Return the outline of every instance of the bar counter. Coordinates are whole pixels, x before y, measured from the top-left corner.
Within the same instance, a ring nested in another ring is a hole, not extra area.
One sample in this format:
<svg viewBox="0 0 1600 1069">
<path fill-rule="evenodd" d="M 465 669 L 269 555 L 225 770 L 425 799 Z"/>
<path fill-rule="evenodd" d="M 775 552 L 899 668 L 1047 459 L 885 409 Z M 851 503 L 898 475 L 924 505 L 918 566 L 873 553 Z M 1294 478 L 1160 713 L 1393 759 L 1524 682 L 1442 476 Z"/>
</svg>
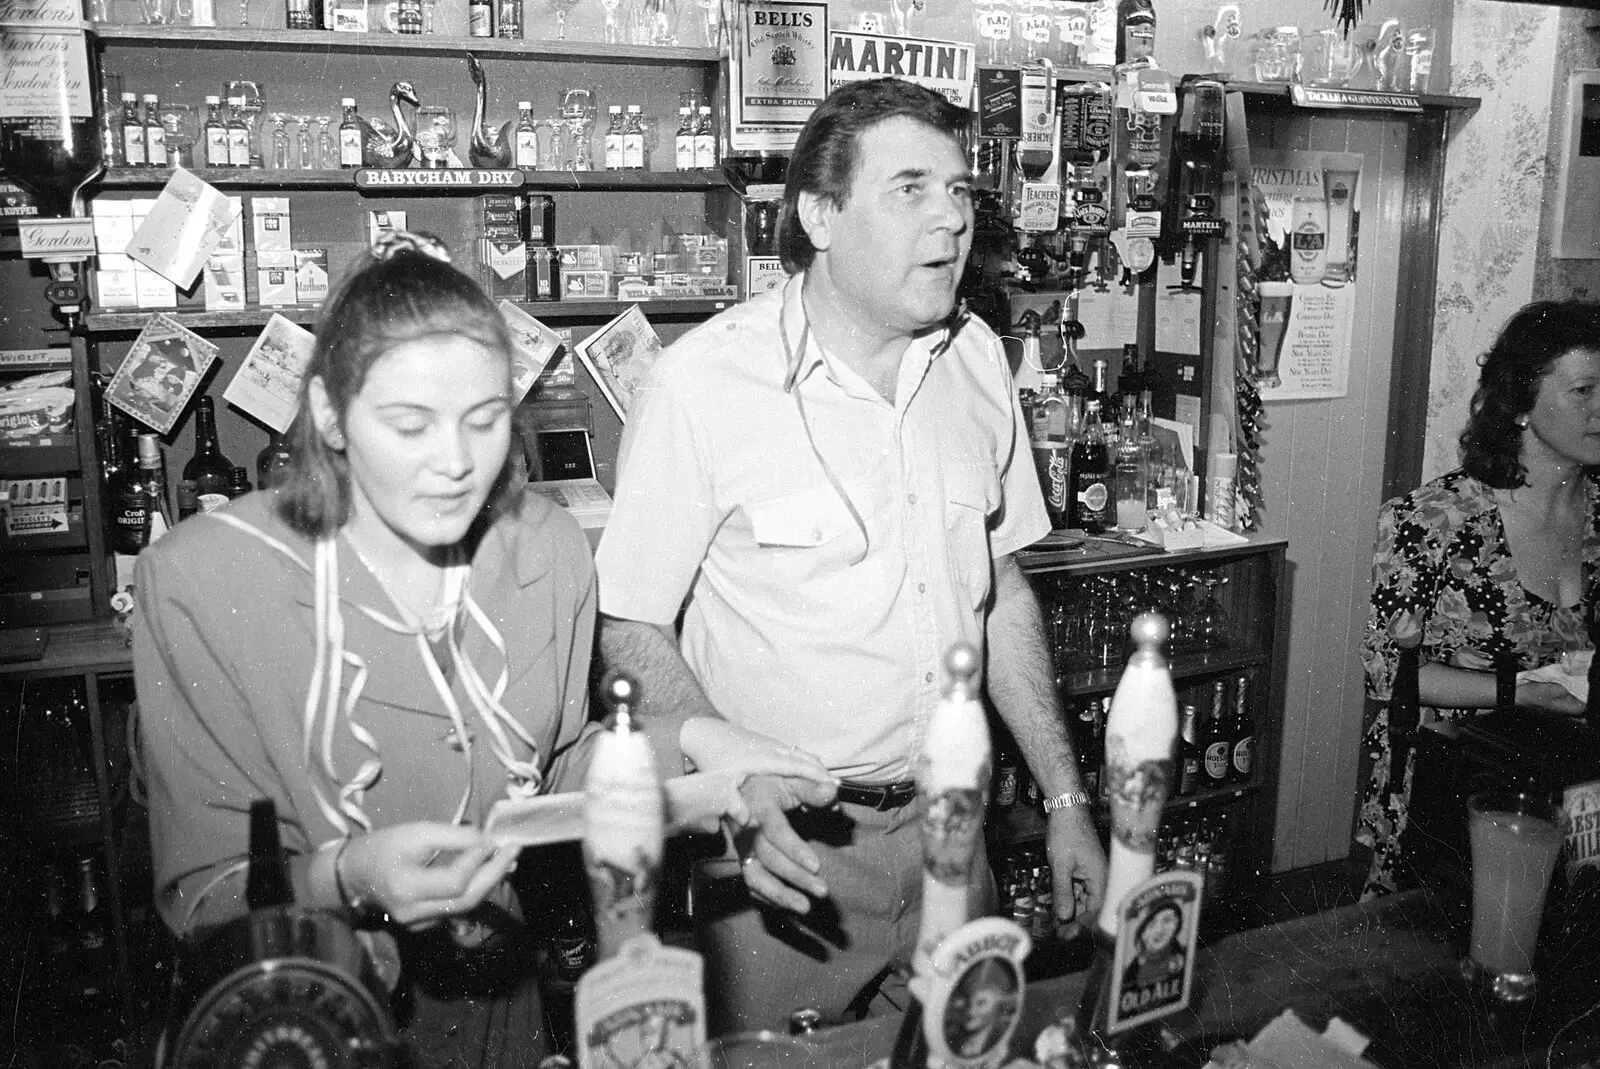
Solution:
<svg viewBox="0 0 1600 1069">
<path fill-rule="evenodd" d="M 1251 1037 L 1285 1008 L 1292 1008 L 1317 1031 L 1334 1015 L 1343 1018 L 1372 1039 L 1364 1056 L 1383 1069 L 1551 1069 L 1600 1065 L 1600 965 L 1592 941 L 1566 941 L 1547 924 L 1540 946 L 1540 991 L 1524 1011 L 1495 1011 L 1460 979 L 1459 960 L 1466 941 L 1456 911 L 1441 907 L 1429 891 L 1415 890 L 1364 904 L 1352 905 L 1229 936 L 1203 949 L 1196 970 L 1193 1009 L 1167 1021 L 1202 1053 L 1221 1040 Z M 889 1054 L 900 1018 L 880 1017 L 823 1031 L 816 1036 L 831 1069 L 860 1069 Z M 1033 1039 L 1044 1026 L 1076 1009 L 1087 972 L 1081 972 L 1031 985 L 1013 1055 L 1031 1058 Z M 1186 1064 L 1198 1069 L 1205 1061 L 1199 1054 Z"/>
</svg>

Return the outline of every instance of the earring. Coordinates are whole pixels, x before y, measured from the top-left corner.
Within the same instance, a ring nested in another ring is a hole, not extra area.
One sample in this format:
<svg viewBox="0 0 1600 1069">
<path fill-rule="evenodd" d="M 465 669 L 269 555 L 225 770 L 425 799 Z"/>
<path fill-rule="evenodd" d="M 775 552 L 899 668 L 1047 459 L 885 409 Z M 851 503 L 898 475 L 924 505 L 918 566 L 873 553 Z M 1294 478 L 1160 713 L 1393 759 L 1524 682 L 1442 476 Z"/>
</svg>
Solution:
<svg viewBox="0 0 1600 1069">
<path fill-rule="evenodd" d="M 335 429 L 324 432 L 324 438 L 327 445 L 334 450 L 343 450 L 345 447 L 345 438 L 341 431 Z"/>
<path fill-rule="evenodd" d="M 1514 424 L 1519 428 L 1525 429 L 1529 424 L 1529 419 L 1525 414 L 1514 418 Z"/>
</svg>

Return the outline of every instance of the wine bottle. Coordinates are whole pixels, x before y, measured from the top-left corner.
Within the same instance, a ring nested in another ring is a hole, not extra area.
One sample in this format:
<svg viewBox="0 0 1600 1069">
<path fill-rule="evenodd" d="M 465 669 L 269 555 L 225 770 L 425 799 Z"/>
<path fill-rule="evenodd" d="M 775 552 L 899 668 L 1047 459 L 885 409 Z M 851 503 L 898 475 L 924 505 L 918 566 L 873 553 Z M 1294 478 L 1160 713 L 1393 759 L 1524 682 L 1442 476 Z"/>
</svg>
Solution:
<svg viewBox="0 0 1600 1069">
<path fill-rule="evenodd" d="M 155 542 L 162 534 L 171 529 L 174 523 L 171 506 L 168 500 L 163 458 L 159 438 L 156 434 L 138 434 L 138 453 L 140 469 L 140 482 L 146 496 L 148 512 L 148 535 L 147 544 Z"/>
<path fill-rule="evenodd" d="M 214 400 L 209 396 L 201 396 L 196 405 L 195 421 L 196 451 L 182 470 L 182 480 L 193 482 L 199 511 L 212 511 L 229 501 L 233 464 L 220 450 L 215 423 Z"/>
<path fill-rule="evenodd" d="M 0 114 L 0 156 L 7 176 L 30 190 L 42 217 L 73 216 L 73 203 L 77 190 L 101 172 L 105 163 L 104 144 L 94 106 L 101 97 L 97 39 L 89 22 L 80 19 L 64 25 L 28 21 L 25 4 L 7 10 L 22 14 L 22 18 L 5 17 L 7 85 L 24 89 L 16 99 L 17 107 Z"/>
<path fill-rule="evenodd" d="M 1200 787 L 1205 778 L 1202 768 L 1203 757 L 1198 745 L 1197 708 L 1193 703 L 1185 702 L 1182 707 L 1181 728 L 1179 795 L 1193 795 Z"/>
<path fill-rule="evenodd" d="M 261 450 L 256 459 L 257 487 L 262 490 L 268 490 L 285 483 L 293 463 L 293 453 L 283 433 L 274 431 L 268 445 Z"/>
<path fill-rule="evenodd" d="M 972 646 L 959 642 L 945 655 L 946 693 L 928 717 L 916 777 L 918 792 L 930 812 L 943 812 L 943 819 L 923 818 L 923 900 L 913 965 L 920 978 L 933 975 L 933 956 L 943 941 L 969 920 L 969 885 L 975 865 L 981 863 L 983 816 L 991 769 L 991 747 L 984 710 L 977 692 L 978 654 Z M 926 1028 L 942 1028 L 942 1023 L 926 1020 L 921 1000 L 913 989 L 907 994 L 910 1000 L 891 1054 L 890 1069 L 923 1069 L 928 1065 L 930 1048 Z"/>
</svg>

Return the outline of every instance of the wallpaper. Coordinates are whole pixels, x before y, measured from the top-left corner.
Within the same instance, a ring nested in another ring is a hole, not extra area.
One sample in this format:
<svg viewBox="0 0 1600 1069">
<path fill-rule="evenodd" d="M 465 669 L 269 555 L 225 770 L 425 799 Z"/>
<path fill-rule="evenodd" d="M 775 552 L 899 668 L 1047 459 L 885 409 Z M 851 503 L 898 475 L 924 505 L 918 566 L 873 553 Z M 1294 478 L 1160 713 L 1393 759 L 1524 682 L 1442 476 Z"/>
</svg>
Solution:
<svg viewBox="0 0 1600 1069">
<path fill-rule="evenodd" d="M 1457 440 L 1477 378 L 1477 360 L 1506 319 L 1533 296 L 1547 158 L 1552 96 L 1551 73 L 1556 54 L 1560 16 L 1558 9 L 1485 0 L 1457 0 L 1453 23 L 1451 93 L 1481 97 L 1482 107 L 1456 120 L 1448 149 L 1441 221 L 1438 279 L 1423 477 L 1424 481 L 1457 466 Z"/>
</svg>

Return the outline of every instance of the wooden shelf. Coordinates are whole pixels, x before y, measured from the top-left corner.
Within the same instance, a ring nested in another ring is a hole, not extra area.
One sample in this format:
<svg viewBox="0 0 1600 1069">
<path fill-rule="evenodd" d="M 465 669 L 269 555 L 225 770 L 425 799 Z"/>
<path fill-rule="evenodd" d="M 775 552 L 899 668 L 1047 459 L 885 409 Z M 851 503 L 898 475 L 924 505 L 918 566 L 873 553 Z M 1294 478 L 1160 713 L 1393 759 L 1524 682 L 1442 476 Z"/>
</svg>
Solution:
<svg viewBox="0 0 1600 1069">
<path fill-rule="evenodd" d="M 130 311 L 92 312 L 84 317 L 84 328 L 91 333 L 135 333 L 143 328 L 151 315 L 158 312 L 191 329 L 244 329 L 264 326 L 274 313 L 305 326 L 314 324 L 319 308 L 315 306 L 287 306 L 283 307 L 254 307 L 241 310 L 216 312 L 161 309 Z M 519 306 L 540 320 L 549 323 L 608 319 L 637 304 L 650 319 L 703 318 L 724 310 L 737 302 L 731 298 L 711 299 L 665 299 L 652 301 L 588 300 L 579 299 L 556 302 L 518 302 Z"/>
<path fill-rule="evenodd" d="M 1182 653 L 1169 657 L 1169 671 L 1175 682 L 1191 678 L 1228 673 L 1269 664 L 1272 658 L 1268 651 L 1223 648 L 1191 653 Z M 1126 666 L 1123 662 L 1107 667 L 1069 671 L 1064 675 L 1061 691 L 1064 698 L 1109 693 L 1116 689 Z"/>
<path fill-rule="evenodd" d="M 223 190 L 335 190 L 355 192 L 374 197 L 407 197 L 445 195 L 457 197 L 480 195 L 488 190 L 465 190 L 450 187 L 380 188 L 357 189 L 350 170 L 273 170 L 230 168 L 195 168 L 192 173 L 209 184 Z M 511 192 L 650 191 L 702 191 L 729 187 L 721 172 L 682 171 L 524 171 L 524 184 Z M 94 186 L 100 189 L 160 189 L 174 173 L 169 167 L 120 167 L 109 168 Z"/>
<path fill-rule="evenodd" d="M 993 842 L 1005 844 L 1025 843 L 1043 839 L 1048 825 L 1046 817 L 1036 809 L 1020 802 L 1007 811 L 990 811 L 986 824 L 988 835 Z M 1261 789 L 1260 783 L 1254 781 L 1223 789 L 1207 790 L 1191 795 L 1168 798 L 1163 810 L 1163 822 L 1169 822 L 1176 816 L 1220 807 L 1257 794 Z M 1103 825 L 1108 815 L 1107 805 L 1097 800 L 1095 810 Z"/>
<path fill-rule="evenodd" d="M 43 629 L 48 637 L 41 659 L 0 664 L 0 677 L 14 676 L 44 677 L 78 675 L 89 673 L 120 674 L 132 672 L 132 659 L 127 630 L 115 621 L 102 620 L 80 623 L 47 625 Z"/>
<path fill-rule="evenodd" d="M 1221 80 L 1228 91 L 1241 92 L 1259 102 L 1292 106 L 1291 93 L 1293 86 L 1289 83 L 1264 83 L 1231 79 L 1223 75 L 1206 74 L 1197 72 L 1183 77 L 1209 77 Z M 1379 98 L 1390 95 L 1397 98 L 1416 99 L 1424 109 L 1457 110 L 1475 110 L 1482 104 L 1480 98 L 1458 95 L 1424 93 L 1420 94 L 1406 93 L 1387 94 L 1378 90 L 1355 90 Z M 1112 81 L 1111 68 L 1056 68 L 1054 74 L 1057 79 L 1074 82 Z M 1414 113 L 1413 109 L 1401 106 L 1390 109 L 1379 104 L 1364 106 L 1358 110 L 1394 111 L 1399 114 Z M 1308 88 L 1338 89 L 1343 87 L 1313 87 Z"/>
<path fill-rule="evenodd" d="M 389 55 L 442 53 L 460 56 L 468 52 L 487 58 L 675 65 L 696 64 L 713 65 L 720 59 L 716 49 L 685 47 L 659 47 L 572 40 L 511 40 L 433 35 L 401 35 L 386 33 L 347 33 L 316 30 L 299 31 L 273 27 L 224 27 L 212 28 L 100 24 L 94 28 L 102 43 L 133 44 L 149 47 L 251 51 L 267 50 L 300 52 L 310 56 L 319 53 L 371 53 Z"/>
</svg>

